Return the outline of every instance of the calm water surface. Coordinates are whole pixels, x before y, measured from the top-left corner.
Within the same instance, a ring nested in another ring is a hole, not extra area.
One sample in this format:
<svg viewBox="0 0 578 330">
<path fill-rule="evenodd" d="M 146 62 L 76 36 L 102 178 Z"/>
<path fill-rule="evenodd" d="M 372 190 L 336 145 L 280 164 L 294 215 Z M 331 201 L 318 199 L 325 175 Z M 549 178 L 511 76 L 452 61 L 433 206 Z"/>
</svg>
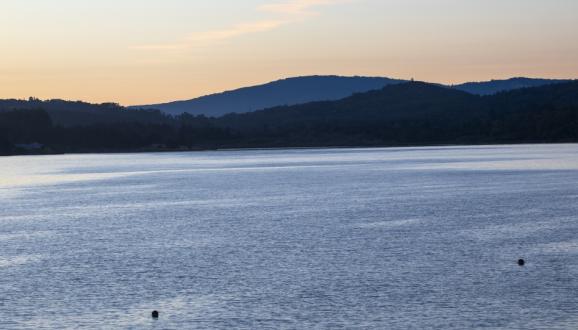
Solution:
<svg viewBox="0 0 578 330">
<path fill-rule="evenodd" d="M 526 145 L 520 146 L 374 149 L 278 150 L 148 154 L 34 156 L 0 158 L 0 329 L 385 329 L 578 329 L 578 145 Z M 149 316 L 153 308 L 162 312 L 157 322 Z M 517 267 L 517 258 L 526 258 L 527 267 Z"/>
</svg>

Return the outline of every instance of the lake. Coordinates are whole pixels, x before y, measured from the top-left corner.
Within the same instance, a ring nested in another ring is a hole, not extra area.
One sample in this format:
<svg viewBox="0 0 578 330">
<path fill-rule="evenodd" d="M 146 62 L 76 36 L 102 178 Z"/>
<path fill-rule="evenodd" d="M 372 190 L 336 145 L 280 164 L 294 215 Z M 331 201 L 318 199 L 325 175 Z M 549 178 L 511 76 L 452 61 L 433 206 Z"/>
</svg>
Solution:
<svg viewBox="0 0 578 330">
<path fill-rule="evenodd" d="M 259 150 L 173 153 L 0 157 L 0 329 L 387 329 L 578 329 L 578 145 L 541 145 L 407 148 Z M 160 319 L 152 320 L 151 311 L 160 310 Z M 516 265 L 519 258 L 527 260 L 524 268 Z"/>
</svg>

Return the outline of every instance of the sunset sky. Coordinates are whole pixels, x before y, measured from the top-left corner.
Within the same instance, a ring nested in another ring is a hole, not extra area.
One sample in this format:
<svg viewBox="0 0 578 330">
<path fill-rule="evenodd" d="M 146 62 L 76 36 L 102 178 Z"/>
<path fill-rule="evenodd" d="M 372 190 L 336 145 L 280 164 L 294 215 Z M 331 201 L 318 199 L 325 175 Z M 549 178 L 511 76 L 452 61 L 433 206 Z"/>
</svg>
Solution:
<svg viewBox="0 0 578 330">
<path fill-rule="evenodd" d="M 517 76 L 560 78 L 578 78 L 578 0 L 222 0 L 0 0 L 0 98 L 24 98 L 28 97 L 78 99 L 94 102 L 112 101 L 126 105 L 153 103 L 183 99 L 292 76 L 323 74 L 384 76 L 450 83 Z"/>
</svg>

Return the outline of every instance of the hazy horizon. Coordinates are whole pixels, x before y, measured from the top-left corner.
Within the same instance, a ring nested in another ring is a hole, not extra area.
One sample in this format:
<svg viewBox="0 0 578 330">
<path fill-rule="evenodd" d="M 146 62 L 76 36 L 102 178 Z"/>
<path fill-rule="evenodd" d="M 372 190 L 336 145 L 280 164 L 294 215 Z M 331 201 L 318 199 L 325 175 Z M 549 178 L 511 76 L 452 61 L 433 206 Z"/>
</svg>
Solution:
<svg viewBox="0 0 578 330">
<path fill-rule="evenodd" d="M 0 98 L 25 98 L 32 96 L 44 99 L 56 98 L 94 102 L 116 102 L 126 105 L 158 103 L 191 98 L 290 77 L 312 75 L 374 76 L 428 81 L 449 84 L 524 76 L 544 78 L 578 78 L 578 40 L 575 36 L 578 26 L 578 3 L 570 0 L 473 0 L 469 1 L 445 0 L 282 0 L 274 1 L 248 0 L 243 2 L 228 0 L 192 3 L 184 0 L 126 0 L 122 1 L 54 0 L 49 2 L 37 0 L 19 0 L 0 3 L 0 35 L 3 41 L 2 60 L 0 64 Z"/>
</svg>

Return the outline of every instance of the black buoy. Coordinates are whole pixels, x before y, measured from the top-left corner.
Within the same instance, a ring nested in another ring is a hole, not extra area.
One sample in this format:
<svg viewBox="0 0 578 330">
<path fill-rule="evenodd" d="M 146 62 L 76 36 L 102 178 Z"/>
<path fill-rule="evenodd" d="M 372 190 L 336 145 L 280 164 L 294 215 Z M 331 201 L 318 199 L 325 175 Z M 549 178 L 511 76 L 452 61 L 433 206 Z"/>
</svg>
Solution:
<svg viewBox="0 0 578 330">
<path fill-rule="evenodd" d="M 159 312 L 155 310 L 155 311 L 152 312 L 152 318 L 157 319 L 159 318 Z"/>
<path fill-rule="evenodd" d="M 525 260 L 523 259 L 519 259 L 517 263 L 518 263 L 519 266 L 524 266 L 525 264 Z"/>
</svg>

